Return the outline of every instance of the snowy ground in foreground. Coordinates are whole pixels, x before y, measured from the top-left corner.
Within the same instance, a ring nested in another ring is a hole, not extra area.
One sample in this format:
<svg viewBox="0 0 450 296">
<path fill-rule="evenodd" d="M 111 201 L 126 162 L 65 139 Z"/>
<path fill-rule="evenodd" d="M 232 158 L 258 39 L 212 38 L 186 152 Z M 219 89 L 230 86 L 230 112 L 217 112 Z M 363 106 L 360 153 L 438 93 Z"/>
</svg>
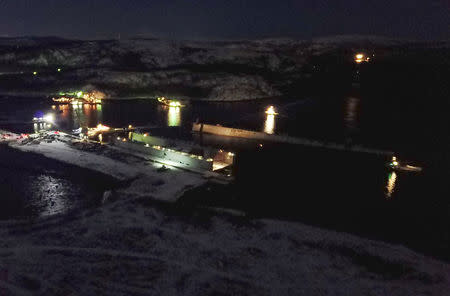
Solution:
<svg viewBox="0 0 450 296">
<path fill-rule="evenodd" d="M 170 167 L 167 171 L 161 172 L 160 169 L 162 165 L 139 159 L 130 155 L 121 156 L 121 161 L 107 156 L 115 151 L 111 148 L 106 148 L 103 154 L 89 152 L 77 149 L 70 145 L 59 140 L 63 138 L 62 133 L 59 136 L 53 135 L 51 136 L 57 138 L 50 143 L 45 140 L 41 140 L 39 144 L 30 144 L 23 145 L 16 143 L 11 143 L 10 146 L 25 152 L 31 152 L 40 154 L 47 157 L 84 168 L 97 171 L 115 178 L 121 181 L 130 181 L 131 185 L 117 191 L 121 194 L 127 194 L 132 193 L 136 196 L 147 196 L 151 195 L 155 199 L 167 201 L 176 201 L 187 189 L 204 184 L 208 181 L 204 176 Z"/>
<path fill-rule="evenodd" d="M 129 196 L 96 209 L 65 216 L 57 216 L 31 221 L 12 221 L 0 223 L 0 270 L 7 271 L 7 280 L 0 283 L 6 295 L 360 295 L 446 295 L 450 286 L 450 266 L 415 253 L 405 248 L 357 238 L 351 235 L 322 230 L 296 223 L 280 222 L 269 220 L 257 220 L 202 212 L 178 214 L 168 206 L 158 205 L 146 197 L 136 198 Z"/>
<path fill-rule="evenodd" d="M 174 170 L 161 172 L 153 165 L 138 162 L 113 160 L 107 156 L 80 151 L 64 143 L 43 141 L 38 145 L 16 146 L 22 150 L 34 152 L 113 175 L 122 180 L 134 179 L 130 187 L 117 191 L 118 200 L 107 202 L 102 208 L 31 220 L 0 222 L 0 295 L 119 295 L 447 295 L 450 285 L 450 266 L 413 252 L 403 247 L 358 238 L 352 235 L 323 230 L 296 223 L 251 219 L 200 210 L 181 213 L 174 204 L 161 203 L 153 200 L 173 201 L 187 188 L 201 184 L 206 180 L 200 175 Z"/>
</svg>

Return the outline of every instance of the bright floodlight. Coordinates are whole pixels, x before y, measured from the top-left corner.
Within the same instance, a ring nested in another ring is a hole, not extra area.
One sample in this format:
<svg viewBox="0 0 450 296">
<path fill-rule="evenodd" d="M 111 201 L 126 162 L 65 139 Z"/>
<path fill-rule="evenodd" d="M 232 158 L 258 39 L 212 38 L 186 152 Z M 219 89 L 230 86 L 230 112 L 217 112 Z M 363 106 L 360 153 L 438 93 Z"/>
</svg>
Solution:
<svg viewBox="0 0 450 296">
<path fill-rule="evenodd" d="M 54 123 L 54 115 L 51 113 L 44 115 L 43 120 L 48 123 Z"/>
<path fill-rule="evenodd" d="M 356 57 L 358 59 L 363 59 L 364 57 L 364 55 L 362 54 L 357 54 Z"/>
<path fill-rule="evenodd" d="M 181 103 L 177 101 L 171 101 L 169 104 L 170 107 L 180 107 L 181 105 Z"/>
<path fill-rule="evenodd" d="M 269 115 L 276 115 L 278 114 L 275 110 L 274 106 L 270 106 L 266 109 L 265 113 Z"/>
</svg>

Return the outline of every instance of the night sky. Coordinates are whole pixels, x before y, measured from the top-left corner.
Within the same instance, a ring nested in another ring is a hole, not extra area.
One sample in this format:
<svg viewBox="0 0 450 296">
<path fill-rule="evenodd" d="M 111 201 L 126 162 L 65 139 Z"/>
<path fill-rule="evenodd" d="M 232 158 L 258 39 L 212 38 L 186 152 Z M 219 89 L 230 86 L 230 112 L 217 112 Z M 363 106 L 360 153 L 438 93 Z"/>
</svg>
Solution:
<svg viewBox="0 0 450 296">
<path fill-rule="evenodd" d="M 120 33 L 122 37 L 140 36 L 182 39 L 287 37 L 306 38 L 345 34 L 364 34 L 427 40 L 450 39 L 450 0 L 246 0 L 91 0 L 0 0 L 0 36 L 48 35 L 78 38 L 106 38 L 117 37 Z"/>
</svg>

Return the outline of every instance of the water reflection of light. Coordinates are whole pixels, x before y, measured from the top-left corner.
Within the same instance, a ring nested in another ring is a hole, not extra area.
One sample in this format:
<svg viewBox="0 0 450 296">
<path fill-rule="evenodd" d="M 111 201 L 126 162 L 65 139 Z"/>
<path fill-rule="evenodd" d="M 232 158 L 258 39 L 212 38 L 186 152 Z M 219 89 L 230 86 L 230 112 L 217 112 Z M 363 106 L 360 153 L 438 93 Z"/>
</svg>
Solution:
<svg viewBox="0 0 450 296">
<path fill-rule="evenodd" d="M 268 134 L 273 134 L 275 129 L 275 115 L 269 114 L 267 114 L 265 123 L 264 128 L 264 132 Z"/>
<path fill-rule="evenodd" d="M 344 118 L 347 129 L 352 130 L 354 130 L 358 128 L 358 120 L 359 106 L 359 102 L 360 102 L 358 98 L 350 97 L 346 99 L 345 104 L 345 113 Z"/>
<path fill-rule="evenodd" d="M 170 106 L 168 112 L 168 126 L 180 126 L 181 120 L 181 116 L 180 107 L 174 107 Z"/>
<path fill-rule="evenodd" d="M 278 114 L 275 109 L 274 106 L 268 106 L 265 112 L 266 114 L 266 118 L 264 126 L 264 132 L 268 134 L 273 134 L 275 130 L 275 116 Z"/>
<path fill-rule="evenodd" d="M 49 130 L 51 127 L 51 125 L 50 124 L 42 123 L 34 123 L 33 125 L 33 129 L 34 133 L 37 133 L 41 131 Z"/>
<path fill-rule="evenodd" d="M 388 177 L 387 187 L 386 185 L 387 193 L 387 197 L 390 198 L 394 192 L 396 184 L 397 176 L 397 175 L 395 171 L 391 171 Z"/>
</svg>

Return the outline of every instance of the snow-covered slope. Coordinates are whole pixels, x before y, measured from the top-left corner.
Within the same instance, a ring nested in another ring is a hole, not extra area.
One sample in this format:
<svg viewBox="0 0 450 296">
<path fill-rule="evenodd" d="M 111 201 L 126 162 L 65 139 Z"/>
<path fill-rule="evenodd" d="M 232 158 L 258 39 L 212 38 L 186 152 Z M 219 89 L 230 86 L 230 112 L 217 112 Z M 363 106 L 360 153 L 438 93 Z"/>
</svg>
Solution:
<svg viewBox="0 0 450 296">
<path fill-rule="evenodd" d="M 450 266 L 415 253 L 405 248 L 362 239 L 350 235 L 317 229 L 299 224 L 269 220 L 256 220 L 207 212 L 177 213 L 171 206 L 155 203 L 149 198 L 129 196 L 98 209 L 67 216 L 56 216 L 34 221 L 13 221 L 0 223 L 0 270 L 5 278 L 0 280 L 0 291 L 4 291 L 6 295 L 258 295 L 428 295 L 446 296 L 450 285 Z"/>
<path fill-rule="evenodd" d="M 133 179 L 129 187 L 119 189 L 109 195 L 103 206 L 71 213 L 26 220 L 0 221 L 0 295 L 250 295 L 446 295 L 450 286 L 450 265 L 416 253 L 406 248 L 360 238 L 352 235 L 319 229 L 298 223 L 247 218 L 242 214 L 225 214 L 218 210 L 188 209 L 173 202 L 187 189 L 204 184 L 205 180 L 199 175 L 173 169 L 159 170 L 152 164 L 103 151 L 101 155 L 75 149 L 62 140 L 66 137 L 59 134 L 54 142 L 43 141 L 39 144 L 31 142 L 11 145 L 17 149 L 41 154 L 86 168 L 91 168 L 123 180 Z"/>
</svg>

